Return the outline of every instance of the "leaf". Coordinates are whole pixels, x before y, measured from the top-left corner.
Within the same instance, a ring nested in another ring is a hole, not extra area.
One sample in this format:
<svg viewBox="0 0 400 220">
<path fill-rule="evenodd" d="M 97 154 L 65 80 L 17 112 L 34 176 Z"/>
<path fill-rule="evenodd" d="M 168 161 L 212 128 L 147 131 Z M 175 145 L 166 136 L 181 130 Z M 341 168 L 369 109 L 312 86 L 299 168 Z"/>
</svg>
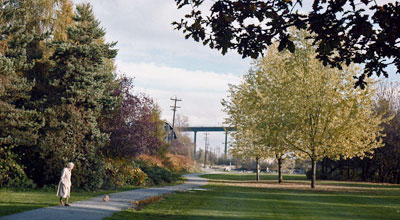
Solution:
<svg viewBox="0 0 400 220">
<path fill-rule="evenodd" d="M 287 47 L 290 52 L 293 53 L 295 52 L 295 46 L 293 42 L 294 41 L 288 40 L 287 43 Z"/>
<path fill-rule="evenodd" d="M 288 40 L 287 38 L 282 38 L 280 41 L 278 48 L 279 51 L 281 51 L 286 48 Z"/>
</svg>

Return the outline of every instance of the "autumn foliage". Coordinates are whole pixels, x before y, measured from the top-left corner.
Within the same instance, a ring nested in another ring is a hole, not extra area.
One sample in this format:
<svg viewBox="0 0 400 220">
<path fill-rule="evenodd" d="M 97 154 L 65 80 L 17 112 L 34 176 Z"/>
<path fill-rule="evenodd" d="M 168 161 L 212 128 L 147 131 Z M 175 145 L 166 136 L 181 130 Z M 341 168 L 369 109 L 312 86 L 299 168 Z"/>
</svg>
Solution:
<svg viewBox="0 0 400 220">
<path fill-rule="evenodd" d="M 292 30 L 293 42 L 300 47 L 293 53 L 286 50 L 279 52 L 277 44 L 271 45 L 264 58 L 258 60 L 239 86 L 230 86 L 230 99 L 224 102 L 225 110 L 229 115 L 227 122 L 238 129 L 233 135 L 235 139 L 232 151 L 235 155 L 260 158 L 270 155 L 281 155 L 295 152 L 296 157 L 305 158 L 311 160 L 312 172 L 311 188 L 315 188 L 316 176 L 316 163 L 326 157 L 336 160 L 343 158 L 363 157 L 382 146 L 382 124 L 387 120 L 382 120 L 382 113 L 373 111 L 375 91 L 373 87 L 362 89 L 353 87 L 353 78 L 360 70 L 356 65 L 343 66 L 339 69 L 325 66 L 317 59 L 315 49 L 309 39 L 309 34 L 305 31 Z"/>
<path fill-rule="evenodd" d="M 18 1 L 6 0 L 0 2 L 0 155 L 0 187 L 31 187 L 57 184 L 63 167 L 70 161 L 75 163 L 72 180 L 73 187 L 91 190 L 107 187 L 119 187 L 129 185 L 143 185 L 153 181 L 156 177 L 147 174 L 142 168 L 154 175 L 154 170 L 161 171 L 168 181 L 174 181 L 179 178 L 178 174 L 166 168 L 151 164 L 145 161 L 135 162 L 140 154 L 165 156 L 170 146 L 164 141 L 165 133 L 163 129 L 164 123 L 160 118 L 160 110 L 151 98 L 144 94 L 134 94 L 133 81 L 125 76 L 117 76 L 114 63 L 117 51 L 114 47 L 117 43 L 105 41 L 105 31 L 95 17 L 89 4 L 78 5 L 74 11 L 73 2 L 69 0 Z"/>
</svg>

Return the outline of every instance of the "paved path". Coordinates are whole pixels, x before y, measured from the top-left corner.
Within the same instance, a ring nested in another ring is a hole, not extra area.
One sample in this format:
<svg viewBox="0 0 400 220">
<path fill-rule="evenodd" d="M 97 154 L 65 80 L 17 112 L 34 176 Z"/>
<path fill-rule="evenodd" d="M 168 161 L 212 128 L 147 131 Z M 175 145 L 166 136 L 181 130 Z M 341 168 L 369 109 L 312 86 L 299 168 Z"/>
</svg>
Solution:
<svg viewBox="0 0 400 220">
<path fill-rule="evenodd" d="M 112 215 L 114 213 L 129 208 L 133 207 L 131 201 L 138 200 L 142 200 L 153 196 L 157 196 L 177 191 L 184 191 L 194 189 L 207 184 L 207 180 L 198 176 L 202 174 L 189 174 L 184 176 L 188 179 L 184 184 L 172 186 L 146 188 L 109 194 L 111 200 L 107 202 L 103 202 L 103 196 L 98 196 L 88 200 L 71 203 L 71 207 L 63 206 L 57 206 L 37 209 L 3 217 L 0 218 L 2 220 L 46 220 L 50 219 L 65 220 L 99 220 Z"/>
</svg>

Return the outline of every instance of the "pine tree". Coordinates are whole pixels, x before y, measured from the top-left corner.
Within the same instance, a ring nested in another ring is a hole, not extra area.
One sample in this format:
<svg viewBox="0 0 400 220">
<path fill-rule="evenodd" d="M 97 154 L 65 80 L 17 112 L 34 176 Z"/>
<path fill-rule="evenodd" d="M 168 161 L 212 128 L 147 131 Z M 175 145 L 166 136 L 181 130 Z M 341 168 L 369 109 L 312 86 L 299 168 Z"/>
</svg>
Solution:
<svg viewBox="0 0 400 220">
<path fill-rule="evenodd" d="M 35 62 L 35 58 L 26 49 L 37 35 L 26 32 L 26 14 L 24 1 L 2 1 L 0 8 L 0 46 L 0 129 L 0 186 L 30 186 L 31 182 L 26 175 L 20 162 L 22 156 L 15 152 L 22 148 L 29 148 L 36 144 L 38 136 L 38 130 L 41 125 L 41 117 L 35 109 L 30 109 L 29 103 L 30 95 L 34 82 L 24 77 L 24 73 L 32 68 Z"/>
<path fill-rule="evenodd" d="M 108 135 L 101 131 L 99 122 L 108 108 L 112 108 L 118 98 L 113 96 L 111 92 L 114 84 L 114 75 L 108 61 L 116 56 L 116 50 L 111 49 L 116 43 L 106 44 L 103 39 L 105 33 L 94 16 L 89 4 L 77 6 L 77 14 L 73 17 L 74 25 L 67 30 L 67 40 L 53 41 L 50 46 L 55 50 L 50 60 L 52 66 L 49 71 L 48 82 L 49 89 L 46 98 L 44 115 L 46 119 L 46 125 L 41 131 L 41 138 L 38 151 L 44 163 L 41 167 L 45 167 L 42 184 L 56 183 L 61 168 L 69 161 L 73 161 L 77 165 L 74 174 L 75 185 L 86 188 L 98 188 L 102 183 L 102 158 L 99 150 L 108 142 Z"/>
</svg>

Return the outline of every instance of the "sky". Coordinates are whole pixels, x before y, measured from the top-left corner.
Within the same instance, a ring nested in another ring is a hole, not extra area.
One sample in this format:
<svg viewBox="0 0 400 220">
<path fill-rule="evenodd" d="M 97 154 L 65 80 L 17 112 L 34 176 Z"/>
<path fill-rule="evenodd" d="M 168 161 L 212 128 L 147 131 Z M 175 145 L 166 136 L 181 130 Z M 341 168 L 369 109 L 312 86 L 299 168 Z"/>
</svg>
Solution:
<svg viewBox="0 0 400 220">
<path fill-rule="evenodd" d="M 227 96 L 228 84 L 239 84 L 242 75 L 246 73 L 250 67 L 251 59 L 243 59 L 236 52 L 231 51 L 224 56 L 219 52 L 190 39 L 186 40 L 182 32 L 175 30 L 171 23 L 180 19 L 187 10 L 177 10 L 174 0 L 74 0 L 75 3 L 90 3 L 97 19 L 101 22 L 101 26 L 106 30 L 106 42 L 117 41 L 118 54 L 116 58 L 117 72 L 134 78 L 134 92 L 144 92 L 158 103 L 162 111 L 162 118 L 172 123 L 172 114 L 171 107 L 174 103 L 170 99 L 176 97 L 182 101 L 178 102 L 179 109 L 176 113 L 188 117 L 190 126 L 222 126 L 226 116 L 222 109 L 221 100 Z M 209 133 L 209 142 L 212 149 L 216 147 L 224 148 L 224 132 Z M 204 133 L 197 133 L 197 146 L 204 149 Z M 193 133 L 187 134 L 193 138 Z"/>
<path fill-rule="evenodd" d="M 91 3 L 96 18 L 101 22 L 101 26 L 106 29 L 106 42 L 117 41 L 118 54 L 116 58 L 117 72 L 134 78 L 135 92 L 143 92 L 152 97 L 162 110 L 162 119 L 172 122 L 173 113 L 170 106 L 174 104 L 170 99 L 176 97 L 182 101 L 178 102 L 178 114 L 188 117 L 190 126 L 222 126 L 226 115 L 222 110 L 221 100 L 227 96 L 228 84 L 240 84 L 242 74 L 246 74 L 251 65 L 251 59 L 243 59 L 235 51 L 230 51 L 224 57 L 219 51 L 211 49 L 191 39 L 186 40 L 181 32 L 174 29 L 171 23 L 180 20 L 187 11 L 183 10 L 176 10 L 175 0 L 74 0 L 75 3 Z M 211 150 L 219 146 L 222 150 L 224 139 L 224 133 L 210 133 L 209 140 Z M 198 132 L 197 139 L 197 146 L 204 149 L 204 134 Z M 394 0 L 376 0 L 380 4 Z"/>
</svg>

